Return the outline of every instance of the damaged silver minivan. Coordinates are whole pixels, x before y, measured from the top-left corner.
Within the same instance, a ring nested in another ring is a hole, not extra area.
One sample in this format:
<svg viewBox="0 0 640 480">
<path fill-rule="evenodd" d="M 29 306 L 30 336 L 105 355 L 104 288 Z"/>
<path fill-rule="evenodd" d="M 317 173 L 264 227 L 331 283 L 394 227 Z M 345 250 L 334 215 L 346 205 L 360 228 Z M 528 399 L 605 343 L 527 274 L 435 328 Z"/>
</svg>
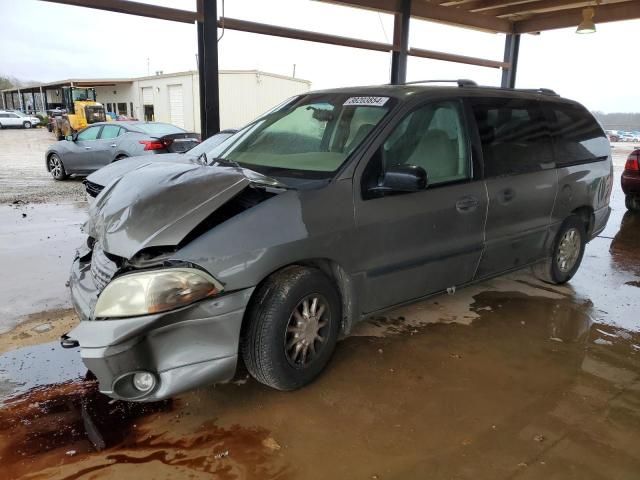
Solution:
<svg viewBox="0 0 640 480">
<path fill-rule="evenodd" d="M 280 390 L 293 390 L 311 382 L 327 364 L 341 335 L 347 334 L 358 320 L 381 310 L 528 266 L 546 282 L 568 282 L 580 265 L 586 243 L 602 231 L 608 218 L 612 178 L 610 147 L 604 132 L 586 109 L 547 90 L 529 91 L 478 87 L 466 81 L 454 86 L 385 86 L 331 90 L 306 94 L 290 99 L 200 157 L 168 162 L 159 157 L 106 166 L 101 177 L 110 178 L 90 209 L 86 243 L 77 252 L 70 278 L 71 297 L 82 322 L 60 340 L 65 347 L 79 346 L 85 365 L 98 378 L 101 392 L 118 399 L 144 401 L 162 399 L 202 385 L 232 380 L 240 357 L 256 380 Z"/>
</svg>

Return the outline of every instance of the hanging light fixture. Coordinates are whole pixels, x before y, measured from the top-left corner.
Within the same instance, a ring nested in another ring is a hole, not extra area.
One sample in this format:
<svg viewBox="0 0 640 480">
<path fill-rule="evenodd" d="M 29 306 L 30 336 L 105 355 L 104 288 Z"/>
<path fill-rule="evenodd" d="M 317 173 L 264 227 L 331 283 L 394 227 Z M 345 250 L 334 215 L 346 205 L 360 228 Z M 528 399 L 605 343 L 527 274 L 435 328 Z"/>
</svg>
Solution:
<svg viewBox="0 0 640 480">
<path fill-rule="evenodd" d="M 591 6 L 582 10 L 582 21 L 577 28 L 576 33 L 580 34 L 595 33 L 596 31 L 596 27 L 593 19 L 595 15 L 595 11 Z"/>
</svg>

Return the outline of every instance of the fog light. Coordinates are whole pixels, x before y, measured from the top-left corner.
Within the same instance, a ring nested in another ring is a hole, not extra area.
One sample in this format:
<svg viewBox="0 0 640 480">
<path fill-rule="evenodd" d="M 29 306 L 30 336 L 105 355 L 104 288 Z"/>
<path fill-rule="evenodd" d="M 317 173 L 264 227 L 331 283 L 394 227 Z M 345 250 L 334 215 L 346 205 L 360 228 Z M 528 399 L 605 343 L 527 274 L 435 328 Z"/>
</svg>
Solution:
<svg viewBox="0 0 640 480">
<path fill-rule="evenodd" d="M 154 375 L 148 372 L 139 372 L 134 374 L 133 379 L 133 384 L 136 389 L 143 392 L 147 392 L 154 388 L 156 381 Z"/>
</svg>

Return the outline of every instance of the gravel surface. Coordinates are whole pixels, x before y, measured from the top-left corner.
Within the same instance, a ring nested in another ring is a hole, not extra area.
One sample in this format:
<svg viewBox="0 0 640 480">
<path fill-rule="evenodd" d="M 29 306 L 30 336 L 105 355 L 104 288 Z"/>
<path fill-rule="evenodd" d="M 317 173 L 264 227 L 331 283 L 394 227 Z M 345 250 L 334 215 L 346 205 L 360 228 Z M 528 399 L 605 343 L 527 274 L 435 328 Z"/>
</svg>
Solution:
<svg viewBox="0 0 640 480">
<path fill-rule="evenodd" d="M 84 200 L 84 190 L 81 178 L 72 178 L 61 182 L 53 180 L 46 168 L 44 155 L 49 145 L 55 142 L 54 136 L 44 128 L 35 129 L 0 129 L 0 194 L 0 203 L 4 204 L 20 201 L 27 203 L 34 203 L 78 201 Z"/>
</svg>

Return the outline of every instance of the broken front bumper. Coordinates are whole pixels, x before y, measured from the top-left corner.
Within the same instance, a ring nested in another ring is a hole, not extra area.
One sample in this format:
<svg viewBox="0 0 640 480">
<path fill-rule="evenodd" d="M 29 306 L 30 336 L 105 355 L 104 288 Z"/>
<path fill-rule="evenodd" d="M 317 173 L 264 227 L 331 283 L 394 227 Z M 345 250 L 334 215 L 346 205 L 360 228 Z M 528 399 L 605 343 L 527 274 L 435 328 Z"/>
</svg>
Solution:
<svg viewBox="0 0 640 480">
<path fill-rule="evenodd" d="M 156 401 L 199 386 L 232 380 L 236 368 L 240 331 L 245 308 L 253 291 L 251 288 L 201 301 L 186 307 L 165 313 L 112 320 L 92 320 L 91 315 L 99 293 L 90 270 L 90 263 L 76 259 L 73 264 L 70 280 L 72 302 L 81 320 L 80 324 L 67 335 L 65 341 L 79 343 L 83 361 L 87 367 L 98 379 L 100 391 L 114 398 L 138 401 Z M 147 393 L 142 393 L 133 387 L 133 373 L 148 372 L 154 375 L 156 382 L 154 388 Z"/>
</svg>

